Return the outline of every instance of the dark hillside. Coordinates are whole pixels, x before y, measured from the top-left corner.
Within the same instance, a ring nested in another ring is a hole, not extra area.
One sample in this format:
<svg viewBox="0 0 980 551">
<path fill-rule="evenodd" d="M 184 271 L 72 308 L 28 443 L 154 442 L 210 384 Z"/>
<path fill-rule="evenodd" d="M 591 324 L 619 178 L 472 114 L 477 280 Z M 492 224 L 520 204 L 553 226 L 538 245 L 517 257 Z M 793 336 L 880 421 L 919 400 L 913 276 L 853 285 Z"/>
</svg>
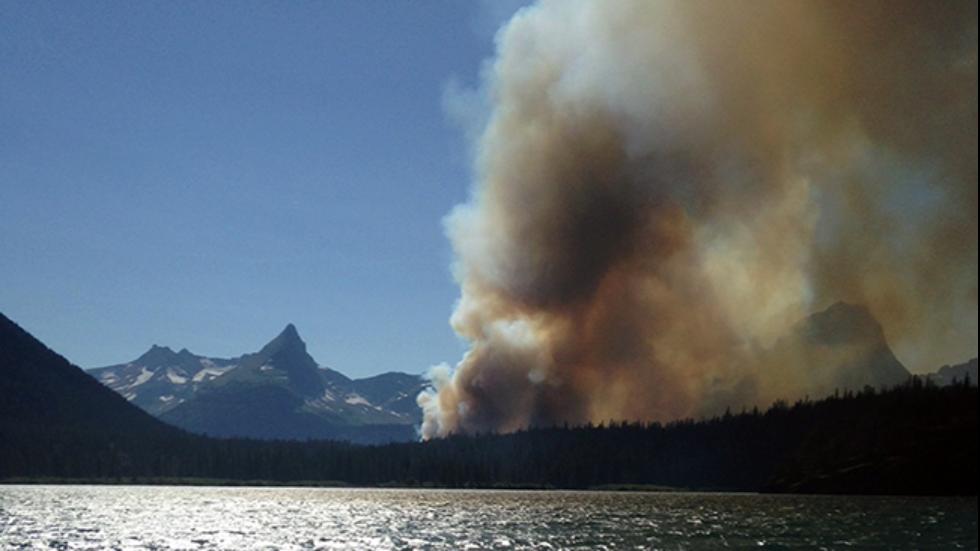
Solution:
<svg viewBox="0 0 980 551">
<path fill-rule="evenodd" d="M 102 385 L 82 370 L 48 348 L 2 314 L 0 314 L 0 410 L 0 422 L 8 429 L 25 430 L 32 426 L 65 430 L 92 431 L 119 434 L 173 433 L 177 431 L 128 403 L 124 398 Z"/>
</svg>

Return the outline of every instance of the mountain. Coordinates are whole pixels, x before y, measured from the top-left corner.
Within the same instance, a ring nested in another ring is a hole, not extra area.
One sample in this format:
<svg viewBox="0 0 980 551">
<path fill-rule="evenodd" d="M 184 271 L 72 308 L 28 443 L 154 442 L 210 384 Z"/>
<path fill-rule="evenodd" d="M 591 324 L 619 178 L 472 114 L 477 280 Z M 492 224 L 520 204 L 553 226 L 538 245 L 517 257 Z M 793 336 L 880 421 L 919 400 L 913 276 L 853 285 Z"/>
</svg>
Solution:
<svg viewBox="0 0 980 551">
<path fill-rule="evenodd" d="M 418 416 L 420 412 L 416 399 L 420 392 L 430 385 L 426 379 L 415 375 L 397 372 L 389 372 L 375 376 L 351 381 L 352 388 L 355 392 L 369 401 L 387 410 L 408 416 Z"/>
<path fill-rule="evenodd" d="M 810 315 L 799 322 L 766 353 L 766 362 L 780 366 L 784 378 L 795 382 L 797 388 L 805 388 L 812 397 L 822 397 L 844 389 L 858 390 L 868 386 L 876 388 L 887 387 L 904 383 L 911 375 L 890 349 L 880 324 L 864 306 L 838 302 L 824 310 Z"/>
<path fill-rule="evenodd" d="M 319 366 L 309 353 L 295 326 L 289 323 L 282 332 L 257 352 L 230 359 L 205 357 L 156 345 L 132 362 L 90 370 L 90 374 L 137 406 L 167 422 L 190 431 L 207 435 L 269 439 L 343 439 L 361 443 L 414 440 L 421 413 L 414 399 L 426 384 L 422 377 L 403 373 L 388 373 L 374 377 L 353 380 L 334 370 Z"/>
<path fill-rule="evenodd" d="M 957 382 L 962 383 L 968 378 L 972 386 L 978 384 L 978 358 L 973 358 L 964 363 L 953 365 L 944 365 L 935 372 L 925 376 L 932 382 L 941 386 L 946 386 L 951 385 Z"/>
<path fill-rule="evenodd" d="M 812 315 L 797 329 L 811 347 L 812 354 L 819 363 L 823 356 L 834 356 L 825 363 L 830 367 L 831 375 L 841 387 L 858 388 L 868 385 L 876 387 L 897 385 L 906 381 L 910 374 L 894 355 L 887 342 L 881 325 L 864 306 L 838 302 L 825 310 Z"/>
<path fill-rule="evenodd" d="M 164 423 L 129 403 L 121 396 L 97 382 L 82 370 L 45 346 L 9 319 L 0 314 L 0 479 L 12 476 L 34 476 L 49 477 L 126 476 L 145 472 L 179 474 L 184 460 L 175 455 L 181 446 L 194 440 L 188 434 Z"/>
<path fill-rule="evenodd" d="M 168 347 L 153 345 L 149 350 L 132 362 L 91 370 L 88 373 L 142 409 L 154 415 L 159 415 L 188 400 L 200 386 L 228 372 L 238 365 L 232 360 L 197 356 L 185 349 L 175 352 Z"/>
<path fill-rule="evenodd" d="M 294 325 L 288 324 L 280 334 L 267 344 L 257 353 L 244 355 L 239 359 L 237 368 L 228 373 L 228 377 L 222 380 L 222 384 L 232 381 L 259 381 L 268 382 L 272 377 L 296 395 L 311 398 L 316 398 L 322 395 L 327 387 L 324 378 L 319 372 L 319 366 L 306 350 L 306 345 L 300 337 Z"/>
<path fill-rule="evenodd" d="M 0 313 L 0 419 L 0 423 L 7 429 L 22 431 L 32 426 L 46 427 L 55 425 L 75 431 L 94 430 L 119 434 L 145 434 L 157 432 L 177 432 L 146 413 L 128 404 L 126 400 L 89 377 L 84 371 L 49 349 L 5 316 Z"/>
</svg>

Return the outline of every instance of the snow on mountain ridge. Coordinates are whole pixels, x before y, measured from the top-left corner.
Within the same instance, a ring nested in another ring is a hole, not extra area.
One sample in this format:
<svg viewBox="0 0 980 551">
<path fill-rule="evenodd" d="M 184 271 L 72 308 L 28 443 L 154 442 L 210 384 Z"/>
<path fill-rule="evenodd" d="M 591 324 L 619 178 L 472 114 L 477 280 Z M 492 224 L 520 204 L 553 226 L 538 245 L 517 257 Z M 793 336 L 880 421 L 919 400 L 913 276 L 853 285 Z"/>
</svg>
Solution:
<svg viewBox="0 0 980 551">
<path fill-rule="evenodd" d="M 414 402 L 414 397 L 426 382 L 421 377 L 402 373 L 389 373 L 363 379 L 352 380 L 341 373 L 319 364 L 308 355 L 306 346 L 293 325 L 289 324 L 279 335 L 256 352 L 229 359 L 198 356 L 185 349 L 175 353 L 170 347 L 155 345 L 133 362 L 89 370 L 90 374 L 103 384 L 122 394 L 130 401 L 153 415 L 160 416 L 191 402 L 202 400 L 202 395 L 220 391 L 226 394 L 242 386 L 263 385 L 286 388 L 305 397 L 299 401 L 303 410 L 349 424 L 384 424 L 403 425 L 417 422 L 421 414 Z M 242 407 L 262 407 L 246 403 Z"/>
</svg>

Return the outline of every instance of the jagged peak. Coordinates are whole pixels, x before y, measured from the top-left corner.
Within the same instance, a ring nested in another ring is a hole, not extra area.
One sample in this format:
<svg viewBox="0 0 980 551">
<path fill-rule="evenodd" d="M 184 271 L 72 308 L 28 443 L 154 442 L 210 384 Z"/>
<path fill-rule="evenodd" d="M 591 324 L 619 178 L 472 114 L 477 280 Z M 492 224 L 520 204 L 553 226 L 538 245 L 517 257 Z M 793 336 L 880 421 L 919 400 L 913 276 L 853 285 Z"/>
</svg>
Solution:
<svg viewBox="0 0 980 551">
<path fill-rule="evenodd" d="M 294 352 L 306 354 L 306 345 L 300 336 L 295 326 L 290 322 L 277 336 L 263 347 L 259 353 L 263 355 L 267 356 L 283 352 Z"/>
<path fill-rule="evenodd" d="M 301 339 L 294 325 L 290 323 L 284 328 L 282 332 L 248 360 L 248 364 L 261 369 L 261 365 L 272 364 L 277 369 L 283 371 L 287 374 L 290 385 L 301 394 L 305 396 L 314 396 L 320 394 L 323 389 L 323 381 L 318 369 L 316 361 L 308 354 L 305 342 Z"/>
<path fill-rule="evenodd" d="M 168 346 L 161 346 L 154 343 L 148 350 L 139 357 L 136 361 L 140 363 L 149 364 L 157 363 L 163 361 L 173 358 L 177 354 Z"/>
<path fill-rule="evenodd" d="M 288 323 L 283 330 L 279 333 L 279 338 L 286 338 L 291 339 L 302 340 L 301 339 L 295 326 L 293 323 Z"/>
<path fill-rule="evenodd" d="M 197 364 L 199 357 L 191 352 L 186 348 L 182 348 L 178 353 L 168 346 L 162 346 L 155 344 L 143 354 L 134 361 L 132 363 L 144 366 L 152 370 L 167 366 L 183 365 L 185 366 Z"/>
</svg>

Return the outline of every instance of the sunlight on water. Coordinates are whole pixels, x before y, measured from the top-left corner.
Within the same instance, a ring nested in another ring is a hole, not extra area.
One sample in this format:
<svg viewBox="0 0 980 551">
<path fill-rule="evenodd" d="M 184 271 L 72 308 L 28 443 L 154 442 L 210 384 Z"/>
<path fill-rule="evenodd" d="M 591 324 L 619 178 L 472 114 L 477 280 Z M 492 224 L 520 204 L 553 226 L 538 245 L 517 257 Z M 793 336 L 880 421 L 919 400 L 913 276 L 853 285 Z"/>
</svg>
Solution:
<svg viewBox="0 0 980 551">
<path fill-rule="evenodd" d="M 159 487 L 131 486 L 0 486 L 0 548 L 109 549 L 595 549 L 795 547 L 810 548 L 977 548 L 977 499 L 782 496 L 706 494 L 339 489 Z"/>
</svg>

